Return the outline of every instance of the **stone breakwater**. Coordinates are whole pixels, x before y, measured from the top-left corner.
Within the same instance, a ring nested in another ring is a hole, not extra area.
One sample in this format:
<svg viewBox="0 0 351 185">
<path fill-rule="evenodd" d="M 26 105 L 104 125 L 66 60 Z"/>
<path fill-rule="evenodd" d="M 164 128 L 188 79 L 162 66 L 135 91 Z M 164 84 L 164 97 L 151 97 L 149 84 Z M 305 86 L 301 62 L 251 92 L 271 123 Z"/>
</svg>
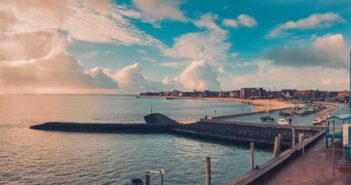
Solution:
<svg viewBox="0 0 351 185">
<path fill-rule="evenodd" d="M 95 123 L 77 123 L 55 122 L 50 122 L 38 125 L 31 126 L 31 129 L 50 131 L 75 132 L 92 133 L 144 133 L 146 134 L 151 133 L 155 134 L 160 133 L 166 133 L 179 135 L 196 138 L 227 142 L 231 143 L 247 145 L 251 142 L 255 142 L 255 146 L 262 147 L 273 147 L 274 143 L 274 138 L 280 134 L 281 136 L 281 144 L 283 148 L 291 147 L 292 127 L 285 126 L 258 124 L 234 122 L 230 122 L 211 120 L 203 120 L 196 123 L 187 125 L 177 124 L 168 124 L 164 123 L 152 124 L 147 124 L 143 123 L 137 124 L 127 124 Z M 295 133 L 295 139 L 297 143 L 297 137 L 299 133 L 303 133 L 308 137 L 312 136 L 320 131 L 320 127 L 309 127 L 298 126 L 294 127 Z"/>
<path fill-rule="evenodd" d="M 295 143 L 299 142 L 298 141 L 298 134 L 303 133 L 307 138 L 312 136 L 320 132 L 320 128 L 316 127 L 304 126 L 296 126 L 296 127 L 273 125 L 259 124 L 236 122 L 230 122 L 211 120 L 206 121 L 201 121 L 197 123 L 193 124 L 185 125 L 178 125 L 177 127 L 173 127 L 171 131 L 185 135 L 202 137 L 204 138 L 230 142 L 247 145 L 251 142 L 254 142 L 256 146 L 269 147 L 273 147 L 274 143 L 274 138 L 279 135 L 281 136 L 281 145 L 283 148 L 287 148 L 291 146 L 292 132 L 292 128 L 294 128 L 295 134 Z"/>
</svg>

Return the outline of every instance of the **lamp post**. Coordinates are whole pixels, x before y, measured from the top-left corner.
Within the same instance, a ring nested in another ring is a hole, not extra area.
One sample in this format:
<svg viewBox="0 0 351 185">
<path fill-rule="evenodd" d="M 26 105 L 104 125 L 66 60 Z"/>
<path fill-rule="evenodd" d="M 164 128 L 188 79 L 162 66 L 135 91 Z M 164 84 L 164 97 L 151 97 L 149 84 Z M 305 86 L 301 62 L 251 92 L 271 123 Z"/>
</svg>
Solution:
<svg viewBox="0 0 351 185">
<path fill-rule="evenodd" d="M 161 178 L 161 185 L 163 185 L 164 181 L 164 177 L 165 171 L 161 169 L 159 170 L 151 170 L 147 172 L 147 174 L 151 174 L 151 173 L 155 174 L 159 174 Z"/>
</svg>

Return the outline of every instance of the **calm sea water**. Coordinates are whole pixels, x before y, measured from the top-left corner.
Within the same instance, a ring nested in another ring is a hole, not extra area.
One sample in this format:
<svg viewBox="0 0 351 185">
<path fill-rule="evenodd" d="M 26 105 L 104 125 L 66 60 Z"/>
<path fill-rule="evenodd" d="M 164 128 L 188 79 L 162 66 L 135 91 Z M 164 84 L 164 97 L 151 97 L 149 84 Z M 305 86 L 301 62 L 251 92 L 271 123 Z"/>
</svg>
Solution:
<svg viewBox="0 0 351 185">
<path fill-rule="evenodd" d="M 166 173 L 165 178 L 165 184 L 204 184 L 204 160 L 207 155 L 212 158 L 213 184 L 224 184 L 234 178 L 239 176 L 248 170 L 248 148 L 180 137 L 171 135 L 143 134 L 88 134 L 38 131 L 29 129 L 30 125 L 36 124 L 48 121 L 106 122 L 124 123 L 129 122 L 143 122 L 143 116 L 149 113 L 151 104 L 154 112 L 163 113 L 175 119 L 198 119 L 207 115 L 214 115 L 215 109 L 217 115 L 238 113 L 252 110 L 251 106 L 231 103 L 194 100 L 172 100 L 149 98 L 136 98 L 132 96 L 88 95 L 0 95 L 0 184 L 129 184 L 131 178 L 144 178 L 145 171 L 153 169 L 164 169 Z M 255 150 L 256 163 L 263 163 L 271 157 L 271 151 Z M 159 176 L 152 176 L 152 184 L 159 184 Z"/>
</svg>

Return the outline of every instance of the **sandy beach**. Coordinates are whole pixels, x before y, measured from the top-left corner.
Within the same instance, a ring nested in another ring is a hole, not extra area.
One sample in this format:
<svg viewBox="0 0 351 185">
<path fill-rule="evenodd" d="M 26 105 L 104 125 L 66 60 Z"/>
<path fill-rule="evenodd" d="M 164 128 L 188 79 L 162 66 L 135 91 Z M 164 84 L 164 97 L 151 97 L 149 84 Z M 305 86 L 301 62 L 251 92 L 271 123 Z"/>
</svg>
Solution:
<svg viewBox="0 0 351 185">
<path fill-rule="evenodd" d="M 219 101 L 232 102 L 245 104 L 249 104 L 255 107 L 255 111 L 267 111 L 276 109 L 280 109 L 293 107 L 295 106 L 293 103 L 279 100 L 277 99 L 270 99 L 272 100 L 266 99 L 260 99 L 248 100 L 235 98 L 231 98 L 211 97 L 172 97 L 174 96 L 168 98 L 179 99 L 196 99 L 214 101 Z M 165 98 L 167 97 L 153 96 L 141 96 L 139 97 L 146 98 Z"/>
</svg>

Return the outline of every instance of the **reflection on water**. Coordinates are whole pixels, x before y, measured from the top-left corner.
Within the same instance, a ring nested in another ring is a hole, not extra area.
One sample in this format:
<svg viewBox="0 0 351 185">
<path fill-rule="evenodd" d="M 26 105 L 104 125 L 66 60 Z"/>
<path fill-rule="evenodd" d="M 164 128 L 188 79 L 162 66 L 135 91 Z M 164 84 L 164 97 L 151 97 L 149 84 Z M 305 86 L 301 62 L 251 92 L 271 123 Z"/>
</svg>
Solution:
<svg viewBox="0 0 351 185">
<path fill-rule="evenodd" d="M 136 135 L 120 134 L 88 134 L 38 131 L 28 129 L 29 125 L 46 121 L 56 121 L 135 122 L 141 121 L 142 117 L 147 111 L 143 111 L 151 102 L 155 108 L 160 107 L 164 110 L 168 106 L 172 111 L 173 118 L 180 117 L 184 114 L 190 118 L 194 118 L 204 111 L 210 111 L 214 108 L 226 114 L 240 110 L 240 105 L 221 102 L 210 102 L 195 100 L 170 101 L 157 99 L 148 99 L 138 100 L 133 97 L 117 96 L 81 96 L 77 95 L 69 96 L 46 96 L 15 95 L 11 96 L 0 96 L 0 184 L 14 183 L 19 184 L 49 184 L 53 183 L 66 184 L 82 184 L 101 183 L 128 184 L 131 178 L 143 178 L 146 170 L 163 168 L 166 172 L 164 184 L 204 184 L 204 160 L 207 155 L 212 157 L 213 180 L 215 184 L 224 184 L 230 180 L 248 170 L 248 148 L 243 148 L 231 145 L 223 145 L 216 143 L 196 140 L 168 135 L 152 135 L 140 134 Z M 257 150 L 255 159 L 261 164 L 272 156 L 270 152 Z M 156 183 L 160 181 L 157 176 L 153 176 L 152 180 Z M 182 103 L 187 111 L 183 112 Z"/>
</svg>

